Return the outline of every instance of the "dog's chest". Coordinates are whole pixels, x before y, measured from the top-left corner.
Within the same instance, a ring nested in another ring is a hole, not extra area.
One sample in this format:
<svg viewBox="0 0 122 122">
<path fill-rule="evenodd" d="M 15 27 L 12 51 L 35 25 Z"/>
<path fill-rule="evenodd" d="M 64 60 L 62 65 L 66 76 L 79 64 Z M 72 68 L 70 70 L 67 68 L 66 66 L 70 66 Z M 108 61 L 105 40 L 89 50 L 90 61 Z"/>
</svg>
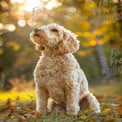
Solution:
<svg viewBox="0 0 122 122">
<path fill-rule="evenodd" d="M 52 58 L 54 59 L 50 58 L 47 57 L 43 59 L 39 62 L 39 70 L 37 71 L 40 71 L 41 76 L 42 75 L 49 76 L 47 75 L 51 76 L 56 74 L 60 71 L 61 71 L 60 67 L 61 69 L 61 65 L 65 64 L 64 63 L 62 59 L 58 58 Z"/>
<path fill-rule="evenodd" d="M 62 78 L 66 72 L 76 69 L 78 66 L 76 62 L 76 61 L 73 56 L 69 54 L 70 55 L 56 57 L 54 58 L 46 57 L 42 57 L 37 64 L 37 65 L 34 71 L 34 77 L 36 78 L 35 81 L 38 82 L 43 83 L 41 84 L 46 84 L 48 82 L 52 82 L 53 85 L 53 82 L 51 81 L 54 81 L 54 83 L 58 81 L 62 80 Z"/>
<path fill-rule="evenodd" d="M 66 63 L 61 59 L 59 58 L 61 57 L 57 58 L 50 58 L 46 57 L 44 58 L 43 58 L 40 60 L 39 61 L 37 64 L 37 65 L 34 71 L 34 77 L 40 81 L 38 82 L 45 83 L 53 81 L 56 81 L 59 77 L 62 70 L 62 66 Z"/>
<path fill-rule="evenodd" d="M 50 97 L 56 100 L 56 101 L 60 101 L 61 103 L 62 104 L 64 100 L 64 86 L 65 86 L 63 82 L 63 79 L 61 74 L 62 68 L 65 62 L 61 61 L 63 60 L 59 58 L 60 59 L 55 59 L 45 58 L 45 60 L 41 60 L 40 63 L 39 61 L 35 70 L 35 72 L 36 76 L 35 76 L 37 80 L 35 81 L 38 82 L 39 85 L 44 87 L 48 92 Z"/>
</svg>

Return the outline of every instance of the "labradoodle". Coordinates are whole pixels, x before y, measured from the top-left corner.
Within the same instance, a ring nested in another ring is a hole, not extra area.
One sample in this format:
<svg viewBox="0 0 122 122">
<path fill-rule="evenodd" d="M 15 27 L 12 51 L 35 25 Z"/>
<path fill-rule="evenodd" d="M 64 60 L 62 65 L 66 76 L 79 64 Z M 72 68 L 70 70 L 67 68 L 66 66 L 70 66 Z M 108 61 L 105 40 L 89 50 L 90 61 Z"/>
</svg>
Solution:
<svg viewBox="0 0 122 122">
<path fill-rule="evenodd" d="M 53 23 L 51 24 L 42 26 L 42 27 L 34 29 L 34 30 L 30 35 L 32 42 L 36 45 L 36 49 L 40 51 L 42 53 L 34 71 L 34 78 L 36 86 L 36 98 L 37 96 L 36 110 L 42 114 L 42 115 L 46 115 L 48 112 L 57 113 L 65 113 L 71 116 L 77 116 L 79 111 L 79 110 L 83 110 L 87 108 L 89 108 L 95 112 L 95 113 L 99 113 L 100 111 L 100 107 L 99 103 L 95 97 L 88 89 L 88 83 L 84 73 L 80 67 L 78 63 L 72 54 L 72 53 L 76 52 L 79 48 L 79 42 L 76 37 L 76 35 L 58 24 Z"/>
</svg>

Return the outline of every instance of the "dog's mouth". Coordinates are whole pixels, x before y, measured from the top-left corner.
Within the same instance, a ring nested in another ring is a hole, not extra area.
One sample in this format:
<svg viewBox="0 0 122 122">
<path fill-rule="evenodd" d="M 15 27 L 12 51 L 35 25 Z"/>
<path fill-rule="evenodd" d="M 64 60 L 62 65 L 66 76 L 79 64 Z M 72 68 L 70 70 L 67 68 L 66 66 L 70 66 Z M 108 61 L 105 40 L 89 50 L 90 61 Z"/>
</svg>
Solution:
<svg viewBox="0 0 122 122">
<path fill-rule="evenodd" d="M 35 33 L 34 36 L 36 36 L 40 37 L 39 34 Z"/>
</svg>

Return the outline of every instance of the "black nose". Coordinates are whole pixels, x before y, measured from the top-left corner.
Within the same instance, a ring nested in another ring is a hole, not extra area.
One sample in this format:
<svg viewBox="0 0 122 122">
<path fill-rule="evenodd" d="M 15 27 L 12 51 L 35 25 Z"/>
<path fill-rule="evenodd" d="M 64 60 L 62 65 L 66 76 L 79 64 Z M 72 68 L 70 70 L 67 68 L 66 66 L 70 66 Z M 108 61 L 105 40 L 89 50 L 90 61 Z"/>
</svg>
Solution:
<svg viewBox="0 0 122 122">
<path fill-rule="evenodd" d="M 36 28 L 34 30 L 35 33 L 39 32 L 39 30 L 40 29 Z"/>
</svg>

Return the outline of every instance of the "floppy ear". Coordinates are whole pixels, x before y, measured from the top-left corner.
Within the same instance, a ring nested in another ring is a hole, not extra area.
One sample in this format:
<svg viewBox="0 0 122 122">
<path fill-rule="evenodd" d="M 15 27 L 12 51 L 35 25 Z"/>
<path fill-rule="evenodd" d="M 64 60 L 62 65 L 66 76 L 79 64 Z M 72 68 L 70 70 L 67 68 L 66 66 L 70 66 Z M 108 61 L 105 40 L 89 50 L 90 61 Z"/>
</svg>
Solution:
<svg viewBox="0 0 122 122">
<path fill-rule="evenodd" d="M 36 43 L 36 50 L 41 51 L 45 50 L 43 49 L 45 48 L 41 45 L 37 45 Z"/>
<path fill-rule="evenodd" d="M 59 42 L 58 49 L 59 47 L 59 52 L 62 54 L 72 53 L 76 52 L 79 48 L 79 42 L 76 38 L 74 34 L 70 35 L 68 33 L 64 33 L 64 39 L 63 40 Z"/>
</svg>

